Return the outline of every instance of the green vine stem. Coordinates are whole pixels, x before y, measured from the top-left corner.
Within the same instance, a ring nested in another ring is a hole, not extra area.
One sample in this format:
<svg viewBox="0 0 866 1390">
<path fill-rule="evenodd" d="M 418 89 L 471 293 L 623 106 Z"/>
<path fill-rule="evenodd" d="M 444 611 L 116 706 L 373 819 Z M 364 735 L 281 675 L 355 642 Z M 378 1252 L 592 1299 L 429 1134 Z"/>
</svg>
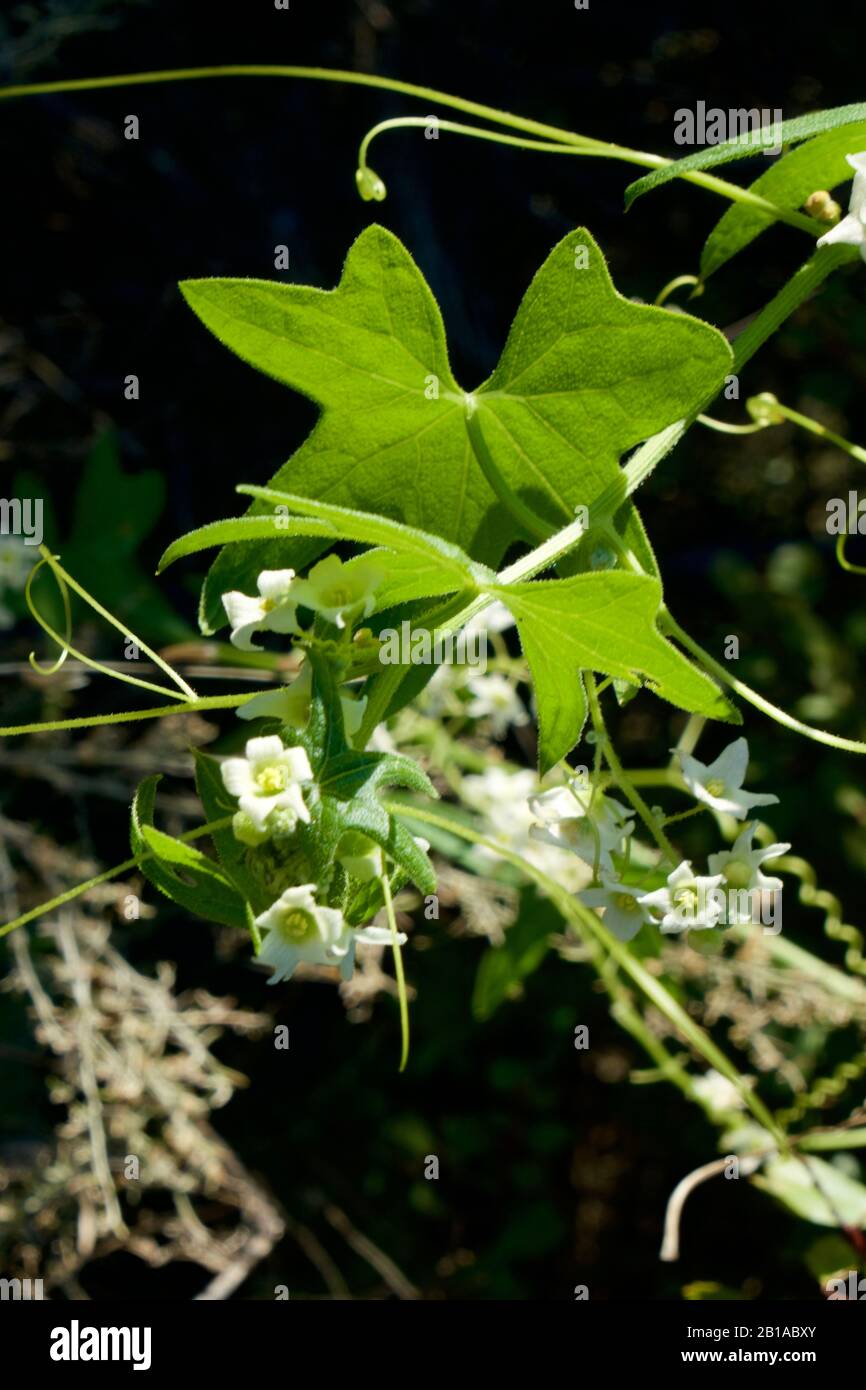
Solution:
<svg viewBox="0 0 866 1390">
<path fill-rule="evenodd" d="M 392 814 L 409 816 L 413 820 L 446 830 L 472 843 L 485 847 L 516 867 L 527 877 L 535 881 L 555 904 L 565 920 L 574 925 L 583 940 L 588 936 L 601 946 L 606 956 L 611 957 L 654 1006 L 660 1010 L 689 1044 L 715 1069 L 731 1081 L 755 1118 L 772 1136 L 783 1152 L 788 1150 L 788 1137 L 760 1098 L 742 1075 L 704 1030 L 700 1028 L 670 993 L 619 940 L 606 929 L 600 919 L 549 876 L 515 852 L 507 849 L 452 818 L 441 816 L 424 808 L 383 800 L 383 807 Z"/>
<path fill-rule="evenodd" d="M 659 824 L 623 767 L 608 736 L 602 712 L 594 674 L 587 671 L 584 675 L 591 720 L 597 737 L 600 741 L 603 755 L 609 766 L 614 780 L 634 808 L 648 832 L 672 867 L 677 864 L 679 857 Z"/>
<path fill-rule="evenodd" d="M 581 153 L 606 157 L 652 169 L 663 167 L 675 162 L 668 158 L 602 141 L 432 88 L 395 79 L 345 70 L 293 65 L 232 64 L 205 67 L 147 71 L 142 73 L 14 85 L 0 90 L 0 100 L 67 91 L 103 90 L 142 85 L 233 77 L 271 77 L 341 83 L 394 92 L 445 106 L 507 128 L 519 130 L 557 146 L 568 145 L 577 147 Z M 804 214 L 777 206 L 750 190 L 704 172 L 692 172 L 681 175 L 684 180 L 736 202 L 751 206 L 814 237 L 820 233 L 820 226 Z M 494 138 L 494 133 L 471 131 L 483 138 Z"/>
<path fill-rule="evenodd" d="M 142 861 L 154 857 L 154 851 L 149 850 L 136 857 L 131 857 L 32 909 L 0 927 L 0 938 L 48 913 L 57 909 L 92 889 L 138 867 Z M 234 816 L 229 815 L 177 836 L 179 841 L 188 843 L 231 825 Z"/>
<path fill-rule="evenodd" d="M 383 861 L 382 872 L 380 878 L 388 921 L 392 938 L 392 949 L 398 994 L 401 1029 L 401 1054 L 398 1072 L 404 1072 L 408 1062 L 410 1045 L 410 1033 L 407 990 L 392 894 L 386 866 Z"/>
<path fill-rule="evenodd" d="M 11 737 L 39 733 L 67 731 L 85 729 L 106 725 L 135 722 L 142 720 L 213 710 L 238 708 L 255 697 L 256 691 L 235 695 L 198 698 L 194 700 L 178 702 L 173 705 L 160 706 L 137 711 L 126 711 L 100 715 L 30 723 L 24 725 L 0 727 L 0 737 Z"/>
<path fill-rule="evenodd" d="M 712 674 L 742 698 L 783 726 L 811 740 L 839 750 L 866 755 L 866 742 L 846 738 L 804 723 L 771 702 L 740 680 L 732 675 L 702 647 L 675 621 L 667 608 L 663 605 L 659 621 L 662 628 L 667 634 L 672 636 Z"/>
</svg>

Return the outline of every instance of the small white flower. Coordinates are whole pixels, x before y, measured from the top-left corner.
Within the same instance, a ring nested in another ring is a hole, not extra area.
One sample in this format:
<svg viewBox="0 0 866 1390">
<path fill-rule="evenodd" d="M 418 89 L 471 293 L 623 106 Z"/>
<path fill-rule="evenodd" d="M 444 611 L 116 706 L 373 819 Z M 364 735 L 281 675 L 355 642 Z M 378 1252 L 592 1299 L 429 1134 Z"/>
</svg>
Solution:
<svg viewBox="0 0 866 1390">
<path fill-rule="evenodd" d="M 620 941 L 627 942 L 634 938 L 643 925 L 652 920 L 650 913 L 642 899 L 642 889 L 618 881 L 606 875 L 602 875 L 602 886 L 584 890 L 576 896 L 589 907 L 604 909 L 604 924 Z"/>
<path fill-rule="evenodd" d="M 528 723 L 528 715 L 512 683 L 500 673 L 472 677 L 466 684 L 473 697 L 466 707 L 466 711 L 472 718 L 488 718 L 491 723 L 491 730 L 495 738 L 503 737 L 510 725 L 519 726 Z"/>
<path fill-rule="evenodd" d="M 255 919 L 256 925 L 264 935 L 257 959 L 273 967 L 274 973 L 267 983 L 276 984 L 291 977 L 298 964 L 337 965 L 344 980 L 353 975 L 356 943 L 380 946 L 392 945 L 396 939 L 390 928 L 369 925 L 355 931 L 348 925 L 339 910 L 318 905 L 315 900 L 315 884 L 306 884 L 287 889 L 267 910 Z M 408 941 L 406 934 L 398 931 L 395 944 L 402 946 Z"/>
<path fill-rule="evenodd" d="M 256 925 L 264 935 L 257 959 L 273 967 L 274 973 L 267 983 L 276 984 L 290 977 L 299 963 L 339 965 L 344 978 L 350 978 L 353 968 L 353 934 L 339 910 L 317 905 L 314 897 L 316 884 L 307 884 L 287 889 L 266 911 L 256 918 Z"/>
<path fill-rule="evenodd" d="M 848 214 L 834 227 L 817 240 L 818 247 L 836 243 L 846 243 L 859 247 L 861 255 L 866 261 L 866 152 L 846 156 L 847 161 L 854 171 L 854 176 Z"/>
<path fill-rule="evenodd" d="M 249 739 L 246 744 L 245 757 L 228 758 L 221 765 L 222 780 L 229 793 L 238 798 L 239 808 L 259 834 L 266 831 L 269 818 L 275 812 L 281 812 L 284 825 L 292 816 L 309 823 L 310 814 L 304 802 L 300 783 L 312 781 L 312 772 L 306 752 L 301 748 L 286 748 L 278 736 Z"/>
<path fill-rule="evenodd" d="M 688 930 L 713 928 L 718 925 L 724 914 L 724 893 L 715 892 L 722 881 L 722 875 L 702 876 L 694 875 L 690 861 L 683 861 L 667 878 L 667 886 L 640 897 L 638 901 L 646 908 L 650 909 L 661 930 L 668 933 Z"/>
<path fill-rule="evenodd" d="M 718 812 L 727 812 L 741 821 L 752 808 L 778 803 L 778 797 L 771 794 L 758 795 L 746 792 L 742 788 L 749 760 L 748 745 L 745 738 L 740 738 L 728 746 L 712 764 L 706 765 L 690 755 L 674 749 L 679 759 L 683 778 L 694 798 Z"/>
<path fill-rule="evenodd" d="M 751 824 L 743 829 L 730 849 L 708 856 L 708 863 L 711 873 L 721 873 L 728 890 L 728 925 L 746 924 L 753 921 L 761 903 L 754 904 L 753 896 L 763 892 L 772 893 L 780 891 L 784 885 L 779 878 L 766 876 L 760 868 L 764 862 L 786 853 L 792 846 L 787 843 L 777 843 L 761 848 L 752 848 L 755 826 Z M 747 894 L 745 901 L 740 894 Z"/>
<path fill-rule="evenodd" d="M 586 886 L 591 872 L 584 863 L 572 854 L 550 844 L 539 843 L 530 837 L 534 817 L 529 800 L 538 785 L 536 774 L 527 768 L 509 772 L 505 767 L 493 765 L 482 774 L 463 777 L 460 792 L 467 805 L 481 814 L 485 822 L 485 832 L 496 843 L 518 854 L 559 883 L 566 891 L 575 892 Z M 495 854 L 484 847 L 480 847 L 473 853 L 481 866 L 492 867 L 500 862 Z"/>
<path fill-rule="evenodd" d="M 334 554 L 330 554 L 311 569 L 306 578 L 297 580 L 293 589 L 293 598 L 295 602 L 321 615 L 341 629 L 361 617 L 370 616 L 375 605 L 375 590 L 383 578 L 383 572 L 369 561 L 363 559 L 353 562 L 351 567 Z"/>
<path fill-rule="evenodd" d="M 257 631 L 266 630 L 283 634 L 300 632 L 296 619 L 296 601 L 293 591 L 296 577 L 292 569 L 260 572 L 257 581 L 259 598 L 248 596 L 238 591 L 231 591 L 222 595 L 222 600 L 231 628 L 231 643 L 243 651 L 261 651 L 261 647 L 250 640 Z"/>
<path fill-rule="evenodd" d="M 299 674 L 286 686 L 257 695 L 238 709 L 238 717 L 244 720 L 251 720 L 262 717 L 276 718 L 282 723 L 294 729 L 304 728 L 309 716 L 312 688 L 312 668 L 305 663 Z M 346 737 L 351 738 L 360 728 L 367 702 L 366 697 L 361 699 L 349 694 L 340 694 Z"/>
<path fill-rule="evenodd" d="M 745 1102 L 737 1087 L 720 1073 L 712 1068 L 702 1075 L 695 1078 L 692 1083 L 695 1094 L 713 1113 L 719 1115 L 731 1110 L 739 1110 L 744 1108 Z"/>
<path fill-rule="evenodd" d="M 609 872 L 613 871 L 612 852 L 621 850 L 623 840 L 631 834 L 634 826 L 631 812 L 614 799 L 597 790 L 576 779 L 529 799 L 530 810 L 542 824 L 534 825 L 530 832 L 533 839 L 570 851 L 589 864 L 594 864 L 597 856 L 600 867 Z"/>
</svg>

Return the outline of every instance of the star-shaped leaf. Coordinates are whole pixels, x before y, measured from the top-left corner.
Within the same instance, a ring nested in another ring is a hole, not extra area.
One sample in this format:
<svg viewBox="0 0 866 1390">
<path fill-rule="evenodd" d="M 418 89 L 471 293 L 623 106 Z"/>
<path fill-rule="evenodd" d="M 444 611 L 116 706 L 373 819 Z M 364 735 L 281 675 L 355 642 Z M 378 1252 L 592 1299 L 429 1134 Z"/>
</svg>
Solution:
<svg viewBox="0 0 866 1390">
<path fill-rule="evenodd" d="M 581 671 L 588 670 L 625 680 L 642 678 L 659 695 L 678 707 L 717 719 L 733 721 L 739 717 L 717 687 L 658 633 L 655 624 L 661 600 L 660 584 L 654 577 L 610 571 L 567 578 L 499 586 L 496 592 L 514 613 L 523 650 L 530 667 L 538 709 L 540 773 L 544 774 L 574 747 L 581 735 L 586 718 L 586 702 Z"/>
<path fill-rule="evenodd" d="M 460 546 L 476 561 L 495 566 L 514 539 L 527 539 L 526 530 L 488 480 L 466 428 L 471 415 L 506 489 L 554 530 L 573 518 L 576 506 L 592 508 L 602 495 L 615 498 L 616 525 L 646 570 L 655 566 L 632 503 L 619 504 L 620 457 L 626 450 L 705 404 L 717 391 L 731 362 L 730 348 L 718 330 L 688 315 L 633 303 L 616 292 L 599 248 L 585 228 L 571 233 L 555 247 L 534 278 L 518 310 L 498 367 L 482 386 L 468 393 L 453 379 L 439 307 L 406 248 L 387 230 L 371 225 L 350 249 L 339 286 L 333 291 L 254 280 L 218 279 L 187 281 L 181 287 L 190 306 L 221 341 L 254 367 L 316 400 L 323 412 L 310 437 L 272 479 L 270 487 L 397 519 Z M 224 624 L 220 595 L 231 588 L 254 593 L 256 575 L 264 568 L 302 567 L 327 544 L 311 536 L 241 542 L 221 552 L 210 571 L 202 599 L 201 622 L 207 632 Z M 262 516 L 274 506 L 258 500 L 250 510 Z"/>
</svg>

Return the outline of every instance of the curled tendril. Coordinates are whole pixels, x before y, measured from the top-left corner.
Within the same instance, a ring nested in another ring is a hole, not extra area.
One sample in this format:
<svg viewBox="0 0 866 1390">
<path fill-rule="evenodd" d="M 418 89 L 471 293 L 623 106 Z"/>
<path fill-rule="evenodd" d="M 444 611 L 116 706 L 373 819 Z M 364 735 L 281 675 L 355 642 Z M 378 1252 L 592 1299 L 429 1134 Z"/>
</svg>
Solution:
<svg viewBox="0 0 866 1390">
<path fill-rule="evenodd" d="M 796 1096 L 791 1106 L 776 1113 L 778 1122 L 786 1127 L 801 1120 L 810 1111 L 824 1109 L 843 1096 L 846 1090 L 866 1072 L 866 1047 L 848 1059 L 838 1064 L 831 1074 L 820 1078 L 810 1087 Z"/>
<path fill-rule="evenodd" d="M 693 287 L 690 298 L 700 297 L 704 292 L 704 285 L 697 276 L 690 274 L 681 274 L 668 282 L 659 293 L 654 302 L 655 307 L 662 307 L 673 292 L 682 287 L 687 286 Z"/>
<path fill-rule="evenodd" d="M 41 665 L 37 659 L 35 652 L 31 651 L 28 658 L 32 669 L 41 675 L 48 676 L 54 675 L 61 668 L 70 652 L 71 626 L 71 607 L 68 588 L 63 577 L 51 566 L 52 571 L 63 601 L 64 613 L 65 639 L 55 638 L 60 642 L 61 650 L 56 660 L 49 665 Z M 42 627 L 48 630 L 37 609 L 32 596 L 32 586 L 36 576 L 43 566 L 50 563 L 47 556 L 43 556 L 31 570 L 27 578 L 24 595 L 29 612 Z"/>
<path fill-rule="evenodd" d="M 780 871 L 792 874 L 799 880 L 798 898 L 804 905 L 824 911 L 823 931 L 831 939 L 846 944 L 845 964 L 851 972 L 866 978 L 866 957 L 863 952 L 864 938 L 860 930 L 843 920 L 841 902 L 833 893 L 819 886 L 816 872 L 810 863 L 801 857 L 785 855 L 775 862 Z"/>
<path fill-rule="evenodd" d="M 854 563 L 848 560 L 845 552 L 845 548 L 848 538 L 845 533 L 840 533 L 837 537 L 835 551 L 837 560 L 842 569 L 850 573 L 862 575 L 866 574 L 866 567 Z"/>
<path fill-rule="evenodd" d="M 393 118 L 374 125 L 366 134 L 360 145 L 355 179 L 360 196 L 366 201 L 382 201 L 386 196 L 386 185 L 368 164 L 368 154 L 371 143 L 378 135 L 391 130 L 417 128 L 439 130 L 516 148 L 554 154 L 587 155 L 599 155 L 605 152 L 600 143 L 586 138 L 563 143 L 507 135 L 499 132 L 431 116 Z"/>
<path fill-rule="evenodd" d="M 54 663 L 48 667 L 40 666 L 34 653 L 30 653 L 30 664 L 38 673 L 46 676 L 56 673 L 69 655 L 91 669 L 120 681 L 186 702 L 197 698 L 195 692 L 171 666 L 145 643 L 128 631 L 63 569 L 58 560 L 42 545 L 39 550 L 42 558 L 31 570 L 25 586 L 25 601 L 32 617 L 60 649 L 60 654 Z M 74 591 L 92 608 L 148 655 L 175 683 L 178 689 L 171 689 L 112 668 L 92 658 L 71 644 L 71 608 L 69 594 L 70 589 Z M 38 607 L 32 593 L 33 583 L 37 574 L 46 564 L 49 568 L 63 598 L 66 632 L 62 635 L 50 624 Z"/>
</svg>

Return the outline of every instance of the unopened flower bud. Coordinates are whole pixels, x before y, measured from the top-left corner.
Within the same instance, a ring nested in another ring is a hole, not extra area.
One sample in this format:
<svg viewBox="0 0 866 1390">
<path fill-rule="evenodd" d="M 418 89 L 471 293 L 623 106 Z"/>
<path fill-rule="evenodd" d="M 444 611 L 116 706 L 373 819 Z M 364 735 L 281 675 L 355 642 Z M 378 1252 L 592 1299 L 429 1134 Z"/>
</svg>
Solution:
<svg viewBox="0 0 866 1390">
<path fill-rule="evenodd" d="M 355 179 L 359 194 L 364 201 L 383 201 L 386 196 L 386 186 L 379 176 L 368 165 L 356 169 Z"/>
<path fill-rule="evenodd" d="M 770 392 L 764 392 L 746 400 L 746 411 L 755 423 L 765 426 L 783 424 L 785 416 L 775 395 Z"/>
<path fill-rule="evenodd" d="M 270 833 L 266 830 L 259 830 L 247 812 L 238 811 L 233 817 L 232 826 L 235 837 L 242 844 L 255 848 L 266 842 Z"/>
<path fill-rule="evenodd" d="M 840 205 L 834 200 L 829 192 L 825 190 L 817 190 L 808 197 L 804 205 L 806 212 L 821 223 L 834 224 L 839 220 L 842 211 Z"/>
</svg>

